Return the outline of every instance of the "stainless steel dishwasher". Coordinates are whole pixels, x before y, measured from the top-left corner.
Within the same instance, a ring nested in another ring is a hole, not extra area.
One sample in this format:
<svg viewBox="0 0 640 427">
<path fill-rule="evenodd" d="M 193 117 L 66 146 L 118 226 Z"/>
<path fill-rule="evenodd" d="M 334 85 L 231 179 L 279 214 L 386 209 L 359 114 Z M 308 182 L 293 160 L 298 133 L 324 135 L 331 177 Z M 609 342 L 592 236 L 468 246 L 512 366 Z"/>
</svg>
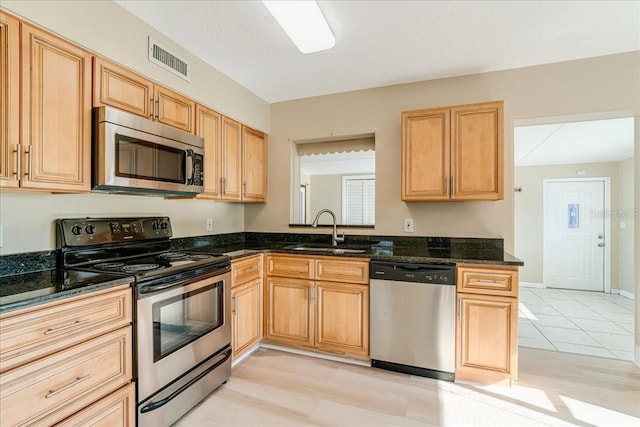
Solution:
<svg viewBox="0 0 640 427">
<path fill-rule="evenodd" d="M 372 261 L 370 267 L 370 342 L 371 366 L 411 374 L 451 381 L 455 380 L 455 310 L 456 304 L 455 265 L 423 263 Z"/>
</svg>

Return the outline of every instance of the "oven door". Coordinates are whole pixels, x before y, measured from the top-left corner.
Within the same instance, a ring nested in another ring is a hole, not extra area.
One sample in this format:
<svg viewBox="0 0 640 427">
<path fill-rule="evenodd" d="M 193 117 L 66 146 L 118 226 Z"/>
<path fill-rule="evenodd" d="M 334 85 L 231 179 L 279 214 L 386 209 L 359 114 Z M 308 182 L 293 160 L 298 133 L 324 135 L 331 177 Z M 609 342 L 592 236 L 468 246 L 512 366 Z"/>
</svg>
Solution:
<svg viewBox="0 0 640 427">
<path fill-rule="evenodd" d="M 172 287 L 150 294 L 142 294 L 137 301 L 137 355 L 138 401 L 141 402 L 162 388 L 168 385 L 230 344 L 231 338 L 230 285 L 230 272 L 226 272 L 201 279 L 194 278 L 192 283 L 181 286 Z"/>
</svg>

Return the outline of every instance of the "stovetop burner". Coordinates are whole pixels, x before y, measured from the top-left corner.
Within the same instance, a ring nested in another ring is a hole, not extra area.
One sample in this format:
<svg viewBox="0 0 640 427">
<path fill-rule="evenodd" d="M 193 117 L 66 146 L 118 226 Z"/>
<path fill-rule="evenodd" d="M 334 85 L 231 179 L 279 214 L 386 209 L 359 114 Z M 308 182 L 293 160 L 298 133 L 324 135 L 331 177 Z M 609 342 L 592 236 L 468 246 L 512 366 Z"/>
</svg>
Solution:
<svg viewBox="0 0 640 427">
<path fill-rule="evenodd" d="M 155 270 L 156 270 L 162 267 L 158 264 L 134 264 L 130 265 L 125 265 L 122 267 L 122 271 L 133 273 L 137 273 Z"/>
<path fill-rule="evenodd" d="M 125 265 L 124 263 L 120 262 L 107 262 L 105 263 L 99 263 L 94 265 L 94 268 L 99 270 L 110 271 L 118 271 L 122 269 Z"/>
</svg>

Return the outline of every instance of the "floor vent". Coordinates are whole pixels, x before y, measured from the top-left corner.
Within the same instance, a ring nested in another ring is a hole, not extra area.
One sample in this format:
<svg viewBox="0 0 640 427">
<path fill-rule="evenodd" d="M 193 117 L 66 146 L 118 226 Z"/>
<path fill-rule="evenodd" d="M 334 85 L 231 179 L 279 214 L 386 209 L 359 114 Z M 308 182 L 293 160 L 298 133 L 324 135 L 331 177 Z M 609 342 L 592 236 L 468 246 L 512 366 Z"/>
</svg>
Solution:
<svg viewBox="0 0 640 427">
<path fill-rule="evenodd" d="M 154 63 L 162 67 L 184 79 L 190 82 L 191 69 L 190 62 L 178 57 L 174 52 L 162 45 L 153 38 L 149 37 L 149 60 Z"/>
</svg>

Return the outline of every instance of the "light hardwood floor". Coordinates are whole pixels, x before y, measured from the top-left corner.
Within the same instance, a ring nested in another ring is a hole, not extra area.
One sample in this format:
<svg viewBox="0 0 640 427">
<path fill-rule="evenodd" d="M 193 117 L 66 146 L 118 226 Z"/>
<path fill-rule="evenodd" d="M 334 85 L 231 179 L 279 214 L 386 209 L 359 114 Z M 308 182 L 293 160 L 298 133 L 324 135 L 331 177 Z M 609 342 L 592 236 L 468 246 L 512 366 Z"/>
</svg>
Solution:
<svg viewBox="0 0 640 427">
<path fill-rule="evenodd" d="M 513 388 L 439 381 L 288 353 L 275 350 L 260 348 L 234 368 L 231 379 L 175 424 L 180 427 L 221 426 L 289 426 L 312 425 L 343 426 L 401 426 L 410 425 L 487 426 L 568 425 L 587 426 L 596 425 L 609 426 L 640 425 L 640 369 L 631 362 L 520 347 L 520 378 Z"/>
</svg>

